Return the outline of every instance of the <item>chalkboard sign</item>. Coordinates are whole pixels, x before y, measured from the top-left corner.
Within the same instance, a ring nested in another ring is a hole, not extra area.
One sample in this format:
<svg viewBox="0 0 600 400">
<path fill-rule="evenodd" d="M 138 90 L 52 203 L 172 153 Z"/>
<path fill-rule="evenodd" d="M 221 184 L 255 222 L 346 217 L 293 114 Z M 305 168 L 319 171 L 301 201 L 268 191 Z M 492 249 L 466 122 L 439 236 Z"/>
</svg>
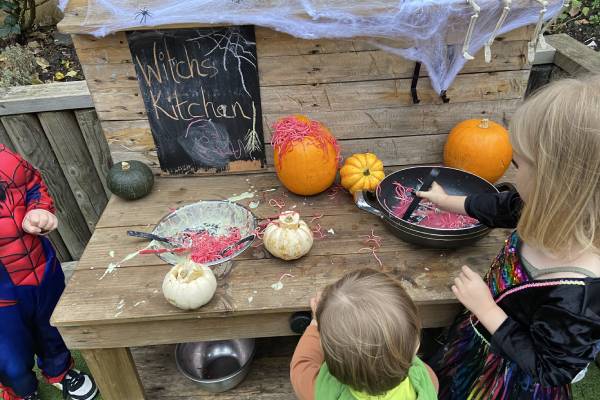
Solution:
<svg viewBox="0 0 600 400">
<path fill-rule="evenodd" d="M 128 33 L 128 41 L 162 170 L 172 174 L 191 173 L 204 170 L 245 170 L 262 168 L 266 162 L 261 113 L 261 108 L 254 28 L 249 25 L 236 27 L 176 30 L 138 31 Z"/>
</svg>

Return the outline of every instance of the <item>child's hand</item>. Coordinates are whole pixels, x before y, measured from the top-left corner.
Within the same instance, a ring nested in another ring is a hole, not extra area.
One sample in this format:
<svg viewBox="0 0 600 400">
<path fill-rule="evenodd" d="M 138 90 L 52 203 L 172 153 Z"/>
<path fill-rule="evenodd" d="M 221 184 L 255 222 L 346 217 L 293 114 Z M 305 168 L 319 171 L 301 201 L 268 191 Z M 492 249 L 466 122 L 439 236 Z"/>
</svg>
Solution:
<svg viewBox="0 0 600 400">
<path fill-rule="evenodd" d="M 495 302 L 488 287 L 479 275 L 466 266 L 463 266 L 459 277 L 455 278 L 455 285 L 452 286 L 452 290 L 461 303 L 474 314 L 492 336 L 508 317 L 507 315 Z"/>
<path fill-rule="evenodd" d="M 444 205 L 448 198 L 448 195 L 444 189 L 437 182 L 433 182 L 430 191 L 417 191 L 416 195 L 420 197 L 430 201 L 441 208 L 444 208 Z"/>
<path fill-rule="evenodd" d="M 481 315 L 491 308 L 496 306 L 488 286 L 485 283 L 481 277 L 467 266 L 463 266 L 461 272 L 457 278 L 455 278 L 455 283 L 452 287 L 453 292 L 461 303 L 474 314 L 479 317 Z"/>
<path fill-rule="evenodd" d="M 57 228 L 58 222 L 56 216 L 48 211 L 40 209 L 35 209 L 30 211 L 26 214 L 24 219 L 22 225 L 23 230 L 27 233 L 36 235 L 45 234 Z"/>
</svg>

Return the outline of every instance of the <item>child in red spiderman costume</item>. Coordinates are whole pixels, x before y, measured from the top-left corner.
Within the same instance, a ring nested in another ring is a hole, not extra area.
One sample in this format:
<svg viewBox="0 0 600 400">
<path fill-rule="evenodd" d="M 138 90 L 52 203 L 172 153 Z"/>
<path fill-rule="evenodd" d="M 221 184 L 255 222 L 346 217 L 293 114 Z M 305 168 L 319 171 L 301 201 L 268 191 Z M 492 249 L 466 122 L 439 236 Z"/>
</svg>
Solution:
<svg viewBox="0 0 600 400">
<path fill-rule="evenodd" d="M 0 144 L 0 386 L 3 400 L 38 400 L 36 376 L 32 370 L 36 355 L 38 365 L 48 382 L 62 390 L 65 399 L 78 400 L 92 400 L 98 391 L 91 377 L 73 369 L 73 360 L 57 329 L 49 325 L 50 317 L 64 289 L 64 276 L 59 262 L 49 241 L 44 235 L 55 229 L 58 223 L 54 210 L 53 202 L 39 172 L 21 157 Z"/>
</svg>

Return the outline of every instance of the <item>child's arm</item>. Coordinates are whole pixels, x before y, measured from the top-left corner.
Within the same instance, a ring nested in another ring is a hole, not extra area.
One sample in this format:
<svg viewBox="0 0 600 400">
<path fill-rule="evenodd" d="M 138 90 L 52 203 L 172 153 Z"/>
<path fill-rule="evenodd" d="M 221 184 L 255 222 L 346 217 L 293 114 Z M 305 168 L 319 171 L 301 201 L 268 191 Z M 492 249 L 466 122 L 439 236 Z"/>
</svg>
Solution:
<svg viewBox="0 0 600 400">
<path fill-rule="evenodd" d="M 55 210 L 53 201 L 48 192 L 48 188 L 45 184 L 39 171 L 28 162 L 17 154 L 14 154 L 18 162 L 17 169 L 20 169 L 24 175 L 26 188 L 25 201 L 27 212 L 24 218 L 22 225 L 24 231 L 31 234 L 41 234 L 49 232 L 57 228 L 58 222 L 54 214 Z"/>
<path fill-rule="evenodd" d="M 38 170 L 25 160 L 22 160 L 22 166 L 26 171 L 26 178 L 27 182 L 26 187 L 27 191 L 26 196 L 26 201 L 27 211 L 29 212 L 35 209 L 39 209 L 47 211 L 54 214 L 55 210 L 53 201 L 48 192 L 48 188 L 44 182 L 40 173 Z"/>
<path fill-rule="evenodd" d="M 424 364 L 427 369 L 432 382 L 437 393 L 438 391 L 439 393 L 439 380 L 437 376 L 430 366 L 428 364 L 424 363 Z"/>
<path fill-rule="evenodd" d="M 324 360 L 324 356 L 320 344 L 320 337 L 315 320 L 313 320 L 302 336 L 295 350 L 290 367 L 290 374 L 291 382 L 297 397 L 301 400 L 314 400 L 315 386 L 316 380 Z"/>
<path fill-rule="evenodd" d="M 468 215 L 479 220 L 483 224 L 492 228 L 515 228 L 518 222 L 522 206 L 522 202 L 518 193 L 514 191 L 510 191 L 495 193 L 472 194 L 467 196 L 448 195 L 443 188 L 438 184 L 434 182 L 430 191 L 416 193 L 417 195 L 430 201 L 435 204 L 441 209 L 451 212 Z"/>
<path fill-rule="evenodd" d="M 561 291 L 561 287 L 557 287 L 556 292 L 550 296 L 547 303 L 541 306 L 531 319 L 531 323 L 526 326 L 509 317 L 494 301 L 488 288 L 479 275 L 465 267 L 452 288 L 457 297 L 476 317 L 492 336 L 492 347 L 506 358 L 511 360 L 543 386 L 559 386 L 567 384 L 594 359 L 594 347 L 600 340 L 600 320 L 596 314 L 583 315 L 579 313 L 579 306 L 570 304 Z M 575 312 L 564 307 L 573 308 Z"/>
</svg>

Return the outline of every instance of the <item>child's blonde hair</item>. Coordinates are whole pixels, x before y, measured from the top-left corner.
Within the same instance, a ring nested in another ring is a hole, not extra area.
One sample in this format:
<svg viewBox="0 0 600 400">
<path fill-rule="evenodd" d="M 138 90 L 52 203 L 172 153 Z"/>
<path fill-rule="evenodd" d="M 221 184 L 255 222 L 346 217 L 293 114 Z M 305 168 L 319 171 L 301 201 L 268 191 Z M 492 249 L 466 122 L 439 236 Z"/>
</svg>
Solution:
<svg viewBox="0 0 600 400">
<path fill-rule="evenodd" d="M 600 138 L 600 76 L 581 79 L 565 79 L 546 86 L 525 102 L 516 112 L 510 123 L 511 139 L 515 152 L 527 161 L 533 169 L 532 179 L 526 202 L 517 229 L 523 240 L 555 254 L 566 251 L 571 257 L 585 250 L 600 251 Z"/>
<path fill-rule="evenodd" d="M 383 394 L 397 386 L 405 379 L 417 349 L 420 331 L 420 323 L 416 307 L 401 285 L 399 281 L 384 273 L 368 269 L 364 269 L 349 273 L 323 291 L 316 313 L 325 360 L 331 374 L 341 382 L 356 390 L 373 395 Z"/>
</svg>

